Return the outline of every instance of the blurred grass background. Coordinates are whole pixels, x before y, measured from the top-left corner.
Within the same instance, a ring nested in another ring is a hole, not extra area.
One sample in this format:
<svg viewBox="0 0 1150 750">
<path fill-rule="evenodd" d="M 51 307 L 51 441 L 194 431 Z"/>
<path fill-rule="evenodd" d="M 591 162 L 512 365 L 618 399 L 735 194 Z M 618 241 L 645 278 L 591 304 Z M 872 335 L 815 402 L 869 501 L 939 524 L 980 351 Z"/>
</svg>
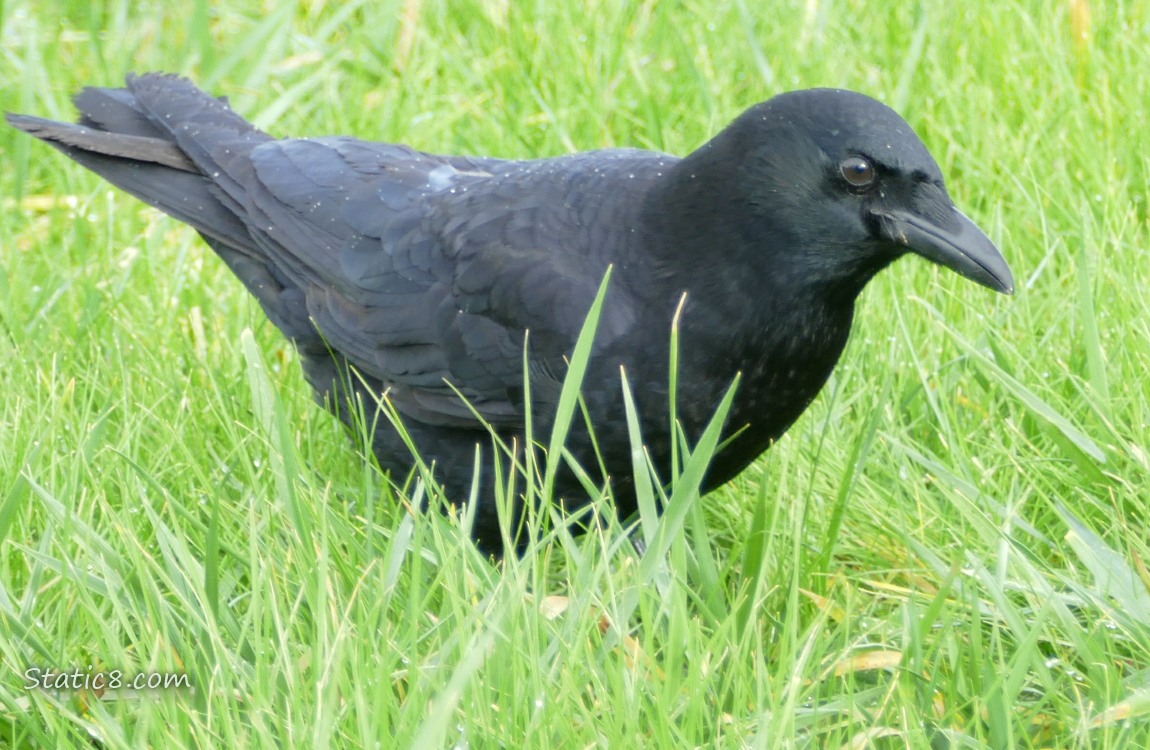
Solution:
<svg viewBox="0 0 1150 750">
<path fill-rule="evenodd" d="M 791 88 L 838 85 L 879 97 L 904 114 L 938 158 L 956 202 L 1000 243 L 1019 280 L 1015 298 L 998 297 L 923 262 L 900 262 L 864 292 L 849 350 L 825 393 L 780 443 L 740 478 L 702 502 L 702 527 L 676 543 L 657 570 L 637 563 L 617 527 L 496 566 L 469 549 L 452 518 L 413 514 L 311 398 L 291 350 L 192 231 L 130 199 L 31 139 L 0 127 L 0 637 L 0 747 L 720 747 L 1143 748 L 1150 745 L 1150 418 L 1146 110 L 1150 97 L 1150 2 L 879 3 L 815 0 L 800 3 L 439 0 L 324 2 L 5 2 L 0 5 L 0 105 L 7 110 L 71 120 L 70 95 L 85 84 L 116 85 L 129 70 L 185 73 L 275 135 L 347 133 L 433 151 L 531 157 L 616 145 L 689 152 L 754 102 Z M 29 691 L 26 669 L 187 673 L 193 688 L 155 691 Z"/>
</svg>

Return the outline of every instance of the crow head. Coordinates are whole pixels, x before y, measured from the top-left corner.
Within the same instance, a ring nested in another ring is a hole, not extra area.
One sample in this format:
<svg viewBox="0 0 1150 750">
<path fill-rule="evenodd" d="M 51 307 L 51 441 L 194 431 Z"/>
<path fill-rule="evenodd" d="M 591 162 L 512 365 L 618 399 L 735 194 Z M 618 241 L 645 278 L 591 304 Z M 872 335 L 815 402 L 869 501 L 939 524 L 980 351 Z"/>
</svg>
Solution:
<svg viewBox="0 0 1150 750">
<path fill-rule="evenodd" d="M 844 90 L 814 89 L 782 94 L 747 111 L 719 135 L 681 163 L 699 182 L 711 184 L 708 213 L 731 227 L 741 227 L 738 243 L 749 256 L 759 255 L 787 287 L 807 283 L 831 285 L 853 298 L 876 272 L 910 251 L 999 292 L 1013 293 L 1014 282 L 1008 265 L 991 240 L 953 204 L 936 161 L 905 120 L 887 106 L 866 96 Z M 726 180 L 714 174 L 725 163 Z"/>
</svg>

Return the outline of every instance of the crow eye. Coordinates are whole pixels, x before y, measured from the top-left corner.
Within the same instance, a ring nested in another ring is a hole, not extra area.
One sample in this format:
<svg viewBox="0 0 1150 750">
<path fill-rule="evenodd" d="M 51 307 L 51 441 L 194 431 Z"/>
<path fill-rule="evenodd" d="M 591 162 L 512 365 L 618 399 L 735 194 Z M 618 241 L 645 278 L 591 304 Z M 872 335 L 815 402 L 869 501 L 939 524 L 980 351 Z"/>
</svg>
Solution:
<svg viewBox="0 0 1150 750">
<path fill-rule="evenodd" d="M 876 173 L 874 168 L 870 161 L 860 156 L 851 156 L 846 158 L 840 163 L 839 168 L 843 177 L 851 186 L 860 188 L 869 186 L 875 181 Z"/>
</svg>

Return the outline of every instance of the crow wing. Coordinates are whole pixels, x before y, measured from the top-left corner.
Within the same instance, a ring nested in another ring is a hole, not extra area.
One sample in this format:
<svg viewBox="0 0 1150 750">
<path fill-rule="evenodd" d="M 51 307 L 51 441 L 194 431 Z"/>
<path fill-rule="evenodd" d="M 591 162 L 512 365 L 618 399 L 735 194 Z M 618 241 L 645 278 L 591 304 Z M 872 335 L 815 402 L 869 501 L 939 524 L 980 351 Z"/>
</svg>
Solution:
<svg viewBox="0 0 1150 750">
<path fill-rule="evenodd" d="M 128 78 L 128 89 L 87 89 L 76 98 L 83 117 L 77 126 L 17 116 L 12 123 L 36 134 L 112 182 L 197 229 L 259 300 L 270 318 L 310 356 L 333 356 L 382 384 L 401 414 L 437 426 L 475 426 L 474 417 L 455 390 L 494 426 L 521 426 L 525 332 L 529 332 L 526 363 L 535 396 L 557 393 L 570 352 L 608 265 L 629 260 L 629 240 L 619 225 L 635 224 L 644 184 L 673 157 L 633 150 L 608 150 L 535 161 L 435 156 L 400 146 L 343 137 L 275 140 L 235 114 L 228 105 L 175 76 L 148 75 Z M 635 304 L 621 285 L 615 285 L 600 322 L 596 346 L 605 346 L 635 326 Z M 617 201 L 603 201 L 603 192 L 615 193 Z"/>
<path fill-rule="evenodd" d="M 591 235 L 578 212 L 578 195 L 563 195 L 584 189 L 579 160 L 570 157 L 549 162 L 513 162 L 437 157 L 392 145 L 331 138 L 267 142 L 251 152 L 252 172 L 235 196 L 262 250 L 302 294 L 307 314 L 329 348 L 390 389 L 390 399 L 403 414 L 434 425 L 474 425 L 474 417 L 455 392 L 456 388 L 486 420 L 498 426 L 519 426 L 523 420 L 524 331 L 530 331 L 526 362 L 534 390 L 545 393 L 557 391 L 569 353 L 613 254 L 610 246 L 590 244 Z M 633 308 L 617 293 L 600 328 L 602 346 L 634 324 Z"/>
</svg>

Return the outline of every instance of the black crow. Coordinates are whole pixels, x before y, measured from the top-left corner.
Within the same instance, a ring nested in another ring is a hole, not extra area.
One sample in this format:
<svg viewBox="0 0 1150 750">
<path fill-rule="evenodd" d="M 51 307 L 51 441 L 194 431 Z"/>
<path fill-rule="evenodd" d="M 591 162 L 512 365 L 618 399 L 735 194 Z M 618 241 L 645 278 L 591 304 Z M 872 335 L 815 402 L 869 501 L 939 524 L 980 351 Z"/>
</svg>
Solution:
<svg viewBox="0 0 1150 750">
<path fill-rule="evenodd" d="M 296 344 L 317 397 L 344 418 L 387 399 L 450 499 L 463 500 L 472 488 L 477 444 L 484 447 L 474 534 L 489 550 L 502 546 L 493 497 L 492 440 L 476 413 L 509 445 L 522 445 L 528 399 L 536 435 L 547 435 L 576 338 L 608 268 L 613 268 L 582 390 L 594 435 L 574 427 L 566 443 L 575 459 L 600 482 L 610 482 L 621 517 L 635 511 L 631 453 L 620 385 L 620 366 L 632 384 L 646 448 L 660 471 L 669 472 L 671 449 L 668 376 L 671 324 L 680 304 L 677 414 L 687 438 L 697 439 L 737 374 L 742 376 L 723 430 L 729 441 L 710 466 L 704 491 L 732 479 L 786 431 L 826 382 L 848 339 L 856 296 L 879 270 L 911 251 L 999 292 L 1013 292 L 1012 272 L 990 239 L 952 204 L 938 166 L 909 125 L 890 108 L 861 94 L 824 88 L 786 93 L 751 108 L 687 158 L 634 149 L 609 149 L 527 161 L 438 155 L 346 137 L 277 139 L 257 129 L 218 100 L 178 76 L 128 76 L 126 89 L 86 88 L 74 99 L 82 117 L 76 125 L 12 114 L 8 120 L 133 195 L 196 229 L 260 303 L 270 320 Z M 415 464 L 411 452 L 388 419 L 377 419 L 373 447 L 381 466 L 403 478 Z M 588 498 L 572 471 L 558 477 L 555 495 L 576 508 Z"/>
</svg>

